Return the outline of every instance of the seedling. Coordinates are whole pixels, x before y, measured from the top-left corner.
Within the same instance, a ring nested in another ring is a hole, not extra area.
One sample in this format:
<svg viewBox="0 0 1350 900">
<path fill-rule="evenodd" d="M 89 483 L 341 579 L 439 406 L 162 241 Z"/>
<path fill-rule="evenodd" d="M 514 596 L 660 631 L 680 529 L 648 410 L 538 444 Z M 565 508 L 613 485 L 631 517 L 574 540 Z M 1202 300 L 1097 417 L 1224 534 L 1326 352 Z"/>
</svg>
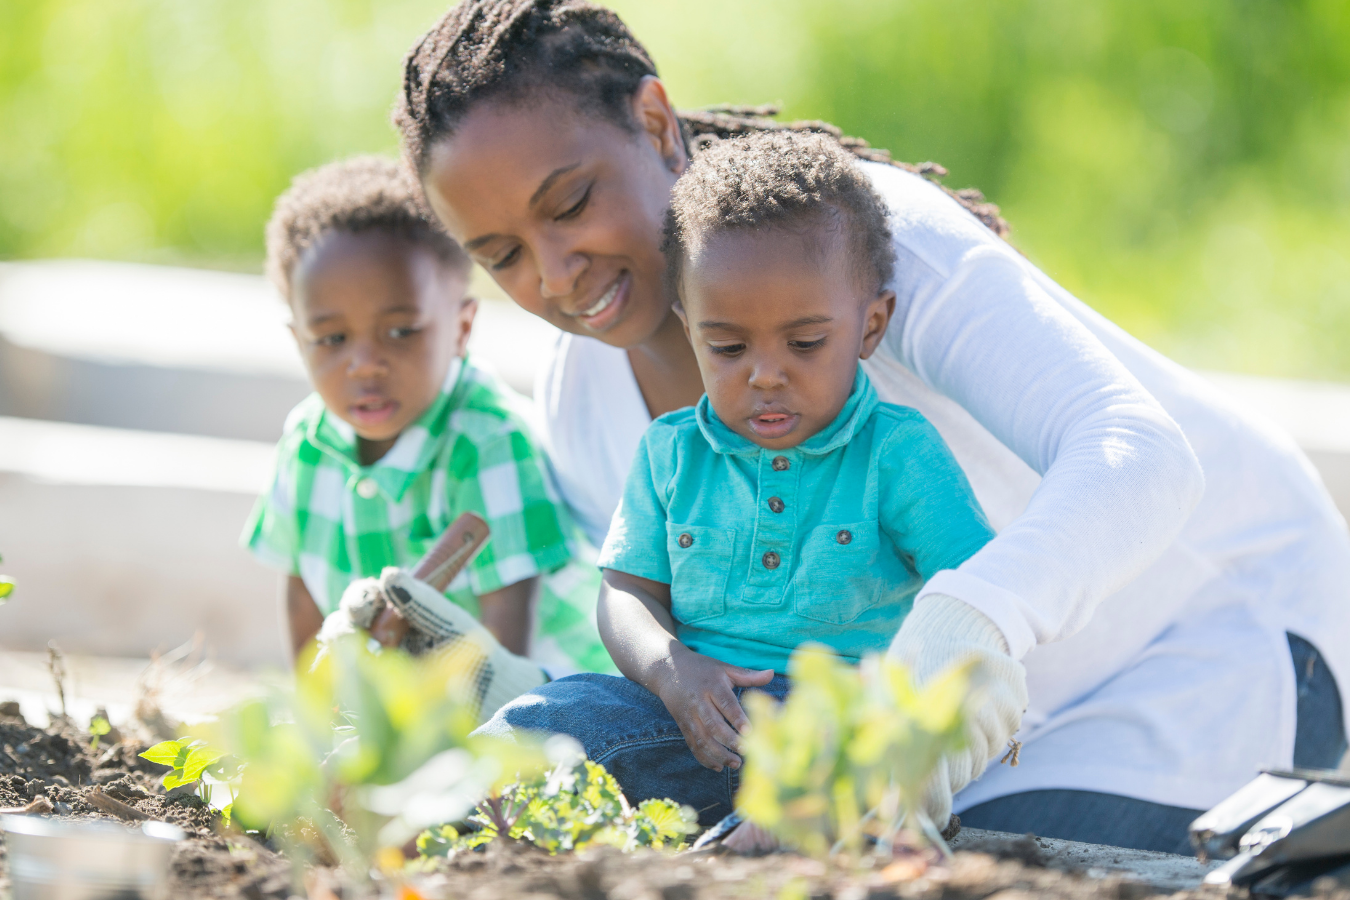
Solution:
<svg viewBox="0 0 1350 900">
<path fill-rule="evenodd" d="M 414 658 L 395 648 L 373 654 L 362 637 L 352 634 L 334 641 L 316 665 L 301 661 L 294 690 L 278 690 L 229 711 L 207 733 L 211 746 L 223 747 L 245 764 L 234 804 L 234 819 L 245 828 L 266 830 L 288 847 L 299 871 L 312 853 L 331 854 L 358 880 L 365 880 L 385 849 L 398 847 L 434 823 L 461 820 L 489 793 L 540 768 L 544 761 L 538 747 L 525 740 L 514 744 L 469 735 L 477 724 L 469 698 L 470 678 L 480 661 L 472 648 Z"/>
<path fill-rule="evenodd" d="M 96 752 L 99 746 L 101 737 L 110 733 L 111 729 L 111 725 L 107 719 L 101 716 L 96 716 L 90 721 L 89 732 L 91 736 L 91 752 Z"/>
<path fill-rule="evenodd" d="M 4 604 L 12 593 L 14 589 L 15 585 L 12 579 L 6 575 L 0 574 L 0 605 Z M 3 562 L 3 556 L 0 554 L 0 562 Z"/>
<path fill-rule="evenodd" d="M 162 783 L 167 791 L 186 785 L 195 785 L 197 795 L 207 806 L 211 804 L 213 793 L 213 783 L 224 783 L 230 793 L 230 803 L 221 807 L 221 812 L 227 823 L 231 816 L 236 787 L 242 774 L 243 764 L 229 759 L 224 752 L 210 747 L 205 741 L 188 736 L 156 744 L 139 755 L 144 759 L 171 767 L 171 771 L 163 776 Z M 94 722 L 103 721 L 102 735 L 110 729 L 106 720 L 95 719 Z M 91 734 L 95 726 L 91 722 Z"/>
<path fill-rule="evenodd" d="M 467 821 L 480 828 L 462 835 L 452 826 L 444 825 L 422 832 L 416 844 L 422 856 L 445 856 L 455 851 L 479 847 L 503 836 L 530 842 L 552 854 L 606 845 L 628 852 L 641 848 L 678 850 L 697 829 L 697 812 L 667 799 L 646 799 L 634 807 L 628 802 L 614 778 L 600 765 L 574 752 L 566 754 L 551 771 L 513 784 L 483 801 Z"/>
<path fill-rule="evenodd" d="M 916 689 L 906 668 L 889 658 L 869 657 L 857 668 L 843 663 L 826 647 L 805 644 L 789 661 L 792 692 L 781 705 L 764 693 L 749 692 L 743 700 L 752 725 L 745 739 L 746 762 L 736 803 L 745 816 L 788 844 L 816 857 L 858 849 L 869 836 L 887 853 L 903 826 L 922 834 L 937 847 L 945 849 L 937 830 L 920 809 L 921 790 L 943 755 L 961 749 L 965 740 L 965 705 L 969 692 L 971 665 L 959 665 L 938 676 L 922 689 Z"/>
</svg>

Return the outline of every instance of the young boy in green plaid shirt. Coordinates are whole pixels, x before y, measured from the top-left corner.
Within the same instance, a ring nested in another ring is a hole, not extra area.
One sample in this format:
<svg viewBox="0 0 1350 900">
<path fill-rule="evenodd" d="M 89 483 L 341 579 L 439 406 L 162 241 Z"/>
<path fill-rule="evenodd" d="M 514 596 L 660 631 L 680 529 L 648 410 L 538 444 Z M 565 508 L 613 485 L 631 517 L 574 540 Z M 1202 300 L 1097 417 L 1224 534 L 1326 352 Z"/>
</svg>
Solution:
<svg viewBox="0 0 1350 900">
<path fill-rule="evenodd" d="M 464 357 L 477 302 L 466 295 L 470 262 L 459 246 L 423 216 L 412 181 L 389 159 L 367 157 L 329 165 L 299 177 L 279 200 L 267 230 L 268 272 L 292 308 L 292 330 L 316 392 L 289 414 L 278 449 L 274 484 L 259 500 L 242 540 L 259 559 L 286 572 L 285 595 L 292 646 L 297 654 L 320 630 L 326 616 L 342 616 L 343 596 L 357 579 L 378 577 L 386 567 L 410 567 L 460 513 L 473 510 L 491 525 L 491 541 L 445 591 L 463 627 L 493 649 L 492 668 L 527 689 L 553 675 L 614 670 L 595 628 L 598 572 L 573 559 L 575 527 L 550 483 L 546 464 L 516 405 L 520 398 Z"/>
</svg>

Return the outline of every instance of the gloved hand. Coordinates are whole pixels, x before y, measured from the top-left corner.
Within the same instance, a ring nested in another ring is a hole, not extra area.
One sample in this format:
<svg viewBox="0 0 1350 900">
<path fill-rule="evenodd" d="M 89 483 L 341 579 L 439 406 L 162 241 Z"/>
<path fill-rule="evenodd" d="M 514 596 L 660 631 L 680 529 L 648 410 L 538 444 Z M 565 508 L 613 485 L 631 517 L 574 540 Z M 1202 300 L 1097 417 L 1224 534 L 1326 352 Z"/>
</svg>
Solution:
<svg viewBox="0 0 1350 900">
<path fill-rule="evenodd" d="M 505 649 L 488 630 L 468 612 L 448 599 L 438 590 L 396 567 L 386 567 L 378 579 L 370 578 L 354 581 L 344 592 L 337 610 L 326 618 L 318 639 L 321 647 L 339 635 L 369 628 L 387 601 L 408 623 L 409 629 L 400 646 L 416 656 L 426 652 L 468 653 L 474 673 L 471 692 L 479 721 L 485 722 L 503 705 L 549 680 L 538 665 Z"/>
<path fill-rule="evenodd" d="M 965 602 L 943 594 L 932 594 L 921 598 L 904 622 L 887 653 L 909 667 L 916 684 L 921 685 L 950 666 L 973 657 L 977 661 L 973 681 L 973 701 L 969 710 L 967 748 L 943 758 L 926 788 L 921 806 L 939 830 L 945 829 L 950 818 L 953 794 L 981 775 L 991 760 L 1003 754 L 1012 735 L 1018 730 L 1028 701 L 1025 667 L 1011 656 L 1006 639 L 991 619 Z"/>
</svg>

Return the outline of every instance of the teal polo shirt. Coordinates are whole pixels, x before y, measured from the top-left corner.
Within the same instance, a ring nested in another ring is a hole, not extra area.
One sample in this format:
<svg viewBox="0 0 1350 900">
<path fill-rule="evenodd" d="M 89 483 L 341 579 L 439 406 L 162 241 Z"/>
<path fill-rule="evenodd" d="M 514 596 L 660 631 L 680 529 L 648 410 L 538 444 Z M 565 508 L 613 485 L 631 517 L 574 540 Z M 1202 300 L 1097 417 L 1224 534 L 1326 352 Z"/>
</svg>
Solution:
<svg viewBox="0 0 1350 900">
<path fill-rule="evenodd" d="M 734 665 L 786 673 L 788 656 L 804 640 L 826 643 L 851 662 L 888 647 L 922 585 L 938 571 L 956 568 L 995 536 L 966 478 L 935 428 L 915 409 L 880 402 L 860 367 L 849 399 L 832 424 L 793 449 L 767 450 L 734 433 L 718 419 L 705 394 L 696 407 L 674 411 L 654 421 L 642 440 L 597 564 L 669 585 L 677 639 L 695 651 Z"/>
</svg>

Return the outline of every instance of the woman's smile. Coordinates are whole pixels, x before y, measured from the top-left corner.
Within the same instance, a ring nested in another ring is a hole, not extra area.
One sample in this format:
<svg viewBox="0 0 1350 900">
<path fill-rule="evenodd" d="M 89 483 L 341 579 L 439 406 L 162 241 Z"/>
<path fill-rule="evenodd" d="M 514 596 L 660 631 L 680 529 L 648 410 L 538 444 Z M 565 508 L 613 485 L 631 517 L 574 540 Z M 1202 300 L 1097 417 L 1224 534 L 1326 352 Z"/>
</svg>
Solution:
<svg viewBox="0 0 1350 900">
<path fill-rule="evenodd" d="M 615 324 L 622 315 L 628 298 L 631 275 L 625 270 L 595 303 L 572 316 L 590 331 L 602 332 Z"/>
</svg>

